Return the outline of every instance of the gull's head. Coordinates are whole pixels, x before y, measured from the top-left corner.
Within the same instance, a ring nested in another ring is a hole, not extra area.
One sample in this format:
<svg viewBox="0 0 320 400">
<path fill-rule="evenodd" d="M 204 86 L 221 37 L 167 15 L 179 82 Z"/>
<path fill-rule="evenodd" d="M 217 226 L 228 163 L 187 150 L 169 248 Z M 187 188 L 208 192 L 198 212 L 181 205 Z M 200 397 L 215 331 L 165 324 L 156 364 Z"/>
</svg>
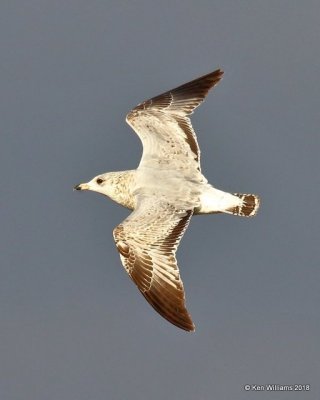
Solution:
<svg viewBox="0 0 320 400">
<path fill-rule="evenodd" d="M 90 181 L 86 183 L 81 183 L 75 186 L 74 185 L 74 190 L 88 190 L 97 192 L 103 194 L 107 194 L 107 186 L 108 180 L 106 174 L 102 174 L 95 177 Z"/>
</svg>

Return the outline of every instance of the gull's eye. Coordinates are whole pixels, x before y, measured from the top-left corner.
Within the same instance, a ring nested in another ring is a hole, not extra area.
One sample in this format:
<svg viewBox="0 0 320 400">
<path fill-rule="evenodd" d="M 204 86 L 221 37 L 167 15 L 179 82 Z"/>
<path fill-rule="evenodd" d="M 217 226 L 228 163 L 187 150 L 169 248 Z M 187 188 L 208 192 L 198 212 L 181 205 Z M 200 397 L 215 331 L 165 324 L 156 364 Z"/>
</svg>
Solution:
<svg viewBox="0 0 320 400">
<path fill-rule="evenodd" d="M 99 185 L 103 183 L 103 179 L 99 178 L 97 178 L 96 183 L 99 184 Z"/>
</svg>

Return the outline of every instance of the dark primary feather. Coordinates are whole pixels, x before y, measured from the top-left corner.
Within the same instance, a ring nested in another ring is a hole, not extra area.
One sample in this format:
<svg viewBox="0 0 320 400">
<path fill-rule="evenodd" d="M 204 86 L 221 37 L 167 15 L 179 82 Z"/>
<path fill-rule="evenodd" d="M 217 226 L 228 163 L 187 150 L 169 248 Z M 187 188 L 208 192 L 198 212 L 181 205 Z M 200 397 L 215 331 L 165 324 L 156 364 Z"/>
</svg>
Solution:
<svg viewBox="0 0 320 400">
<path fill-rule="evenodd" d="M 222 78 L 223 72 L 221 69 L 215 71 L 198 78 L 161 94 L 140 104 L 131 111 L 154 109 L 157 109 L 175 114 L 189 115 L 193 112 L 195 108 L 199 106 L 206 96 L 211 88 L 215 86 Z"/>
</svg>

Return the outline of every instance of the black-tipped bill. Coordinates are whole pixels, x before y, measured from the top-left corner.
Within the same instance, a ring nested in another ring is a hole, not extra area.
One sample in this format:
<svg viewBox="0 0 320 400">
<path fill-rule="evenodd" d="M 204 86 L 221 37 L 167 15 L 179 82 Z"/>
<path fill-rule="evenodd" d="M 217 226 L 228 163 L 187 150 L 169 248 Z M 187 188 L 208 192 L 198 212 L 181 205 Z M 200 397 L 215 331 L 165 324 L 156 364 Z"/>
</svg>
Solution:
<svg viewBox="0 0 320 400">
<path fill-rule="evenodd" d="M 83 184 L 79 184 L 75 186 L 74 186 L 73 190 L 88 190 L 88 185 L 85 183 L 81 183 Z"/>
</svg>

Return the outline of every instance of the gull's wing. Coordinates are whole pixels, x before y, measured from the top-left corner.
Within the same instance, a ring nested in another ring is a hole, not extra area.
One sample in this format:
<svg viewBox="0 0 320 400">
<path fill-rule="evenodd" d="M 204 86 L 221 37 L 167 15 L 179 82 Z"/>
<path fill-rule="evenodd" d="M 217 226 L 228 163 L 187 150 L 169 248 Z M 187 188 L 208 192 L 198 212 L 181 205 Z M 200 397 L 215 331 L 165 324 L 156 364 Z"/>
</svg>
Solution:
<svg viewBox="0 0 320 400">
<path fill-rule="evenodd" d="M 182 210 L 167 202 L 151 198 L 143 198 L 138 200 L 137 209 L 118 226 L 114 229 L 113 233 L 117 248 L 120 254 L 121 261 L 127 272 L 145 298 L 160 315 L 176 326 L 187 331 L 194 331 L 194 325 L 185 305 L 185 294 L 176 259 L 175 252 L 193 214 L 193 210 Z"/>
<path fill-rule="evenodd" d="M 126 120 L 131 127 L 135 130 L 142 142 L 143 146 L 143 153 L 140 166 L 168 169 L 192 170 L 196 170 L 200 171 L 200 152 L 195 132 L 192 127 L 189 115 L 193 113 L 194 109 L 199 106 L 204 99 L 210 89 L 216 85 L 221 79 L 223 74 L 222 70 L 219 69 L 215 71 L 146 101 L 140 104 L 127 114 Z"/>
</svg>

